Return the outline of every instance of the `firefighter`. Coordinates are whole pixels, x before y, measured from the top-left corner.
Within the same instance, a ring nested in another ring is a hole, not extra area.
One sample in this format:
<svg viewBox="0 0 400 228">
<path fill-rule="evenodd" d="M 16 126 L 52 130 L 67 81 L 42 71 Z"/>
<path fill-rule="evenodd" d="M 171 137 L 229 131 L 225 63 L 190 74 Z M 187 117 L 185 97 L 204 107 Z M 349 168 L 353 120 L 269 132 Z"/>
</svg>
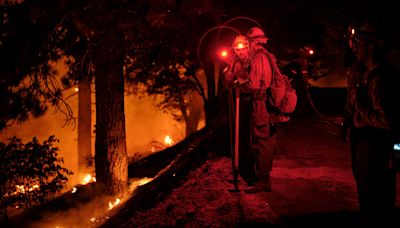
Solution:
<svg viewBox="0 0 400 228">
<path fill-rule="evenodd" d="M 242 178 L 244 179 L 248 186 L 244 191 L 248 193 L 254 193 L 264 191 L 271 191 L 271 186 L 269 174 L 272 168 L 272 151 L 268 144 L 270 136 L 270 126 L 269 115 L 266 106 L 266 101 L 267 97 L 266 90 L 269 86 L 271 81 L 271 68 L 267 56 L 258 53 L 257 50 L 261 45 L 266 43 L 267 39 L 262 31 L 262 33 L 248 33 L 246 37 L 240 35 L 236 37 L 233 43 L 233 48 L 237 58 L 225 72 L 225 77 L 229 85 L 234 86 L 240 86 L 240 110 L 239 127 L 240 131 L 239 136 L 239 172 Z"/>
</svg>

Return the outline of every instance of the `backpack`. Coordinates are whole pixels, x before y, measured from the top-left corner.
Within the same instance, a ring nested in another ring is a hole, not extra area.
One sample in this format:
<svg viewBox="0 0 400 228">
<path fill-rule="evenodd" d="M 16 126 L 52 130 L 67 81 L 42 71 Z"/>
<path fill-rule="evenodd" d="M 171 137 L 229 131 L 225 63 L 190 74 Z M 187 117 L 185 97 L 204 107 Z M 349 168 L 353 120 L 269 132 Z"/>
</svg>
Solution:
<svg viewBox="0 0 400 228">
<path fill-rule="evenodd" d="M 295 89 L 293 89 L 291 85 L 290 80 L 287 76 L 281 73 L 277 65 L 275 56 L 267 51 L 264 51 L 267 56 L 271 66 L 272 75 L 271 84 L 267 91 L 268 95 L 267 104 L 271 117 L 271 123 L 282 123 L 286 122 L 290 120 L 290 114 L 294 112 L 297 104 L 297 95 Z"/>
</svg>

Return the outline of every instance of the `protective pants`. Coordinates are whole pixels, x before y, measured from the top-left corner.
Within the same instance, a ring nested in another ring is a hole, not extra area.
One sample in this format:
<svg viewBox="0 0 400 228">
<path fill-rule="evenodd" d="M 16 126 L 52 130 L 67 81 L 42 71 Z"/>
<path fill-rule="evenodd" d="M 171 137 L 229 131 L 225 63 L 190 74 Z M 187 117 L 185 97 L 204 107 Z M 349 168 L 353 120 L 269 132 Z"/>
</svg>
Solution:
<svg viewBox="0 0 400 228">
<path fill-rule="evenodd" d="M 359 205 L 361 211 L 374 216 L 385 216 L 390 214 L 395 210 L 396 196 L 396 174 L 395 170 L 389 168 L 389 164 L 393 147 L 391 134 L 386 130 L 371 128 L 364 128 L 362 129 L 352 129 L 351 137 L 350 140 L 352 152 L 352 163 L 353 173 L 357 186 Z"/>
<path fill-rule="evenodd" d="M 265 99 L 254 99 L 254 96 L 248 94 L 244 94 L 241 96 L 240 109 L 240 131 L 239 136 L 240 140 L 239 147 L 239 173 L 249 186 L 258 181 L 263 181 L 269 178 L 269 174 L 272 168 L 273 158 L 273 151 L 271 147 L 269 115 L 266 108 Z"/>
</svg>

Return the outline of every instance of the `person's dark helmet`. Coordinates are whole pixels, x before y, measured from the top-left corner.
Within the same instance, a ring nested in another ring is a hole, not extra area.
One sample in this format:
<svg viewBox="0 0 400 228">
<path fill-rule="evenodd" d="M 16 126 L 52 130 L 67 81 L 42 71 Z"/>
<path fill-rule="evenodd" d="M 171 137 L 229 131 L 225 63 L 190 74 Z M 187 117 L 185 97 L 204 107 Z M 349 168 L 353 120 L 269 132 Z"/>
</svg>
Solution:
<svg viewBox="0 0 400 228">
<path fill-rule="evenodd" d="M 391 39 L 388 28 L 387 29 L 386 25 L 382 24 L 376 20 L 368 19 L 363 19 L 365 20 L 351 22 L 348 28 L 348 37 L 357 39 L 358 38 L 363 38 L 378 45 L 383 47 L 387 47 L 391 46 Z"/>
</svg>

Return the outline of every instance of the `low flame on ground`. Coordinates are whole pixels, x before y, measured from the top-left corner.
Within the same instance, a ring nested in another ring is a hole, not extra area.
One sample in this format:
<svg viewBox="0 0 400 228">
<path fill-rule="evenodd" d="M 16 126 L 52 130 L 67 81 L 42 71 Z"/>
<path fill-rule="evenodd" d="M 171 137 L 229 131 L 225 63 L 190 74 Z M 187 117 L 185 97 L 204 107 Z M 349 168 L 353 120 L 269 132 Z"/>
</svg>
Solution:
<svg viewBox="0 0 400 228">
<path fill-rule="evenodd" d="M 119 204 L 120 204 L 121 200 L 118 198 L 113 202 L 109 201 L 108 205 L 109 205 L 108 209 L 111 210 L 112 209 Z"/>
<path fill-rule="evenodd" d="M 153 180 L 153 178 L 150 178 L 146 177 L 141 179 L 137 182 L 137 186 L 141 186 L 144 185 Z"/>
<path fill-rule="evenodd" d="M 39 188 L 39 185 L 33 185 L 30 189 L 29 187 L 29 192 Z"/>
<path fill-rule="evenodd" d="M 164 140 L 165 144 L 168 146 L 169 146 L 173 145 L 174 141 L 172 139 L 169 135 L 167 135 Z"/>
<path fill-rule="evenodd" d="M 26 187 L 23 185 L 15 185 L 16 189 L 16 191 L 10 194 L 12 195 L 16 195 L 22 193 L 20 194 L 25 194 L 27 192 L 31 192 L 37 189 L 39 189 L 39 185 L 36 184 L 31 187 Z M 4 195 L 7 196 L 8 196 L 8 194 Z"/>
<path fill-rule="evenodd" d="M 91 182 L 96 182 L 96 178 L 94 176 L 93 178 L 91 174 L 87 174 L 84 178 L 82 182 L 82 185 L 85 185 Z"/>
<path fill-rule="evenodd" d="M 145 177 L 137 180 L 132 181 L 129 188 L 132 193 L 137 187 L 138 187 L 146 184 L 152 181 L 154 178 Z"/>
<path fill-rule="evenodd" d="M 91 182 L 96 182 L 96 178 L 91 175 L 92 174 L 87 174 L 83 179 L 81 183 L 83 185 L 85 185 Z M 74 186 L 71 191 L 71 193 L 76 193 L 78 189 L 76 186 Z"/>
<path fill-rule="evenodd" d="M 16 190 L 13 193 L 12 191 L 9 195 L 8 193 L 4 194 L 4 197 L 7 198 L 7 197 L 16 195 L 21 194 L 25 194 L 25 193 L 34 191 L 40 188 L 41 187 L 37 184 L 36 184 L 31 187 L 23 185 L 15 185 Z M 16 209 L 19 209 L 19 205 L 15 206 Z"/>
</svg>

